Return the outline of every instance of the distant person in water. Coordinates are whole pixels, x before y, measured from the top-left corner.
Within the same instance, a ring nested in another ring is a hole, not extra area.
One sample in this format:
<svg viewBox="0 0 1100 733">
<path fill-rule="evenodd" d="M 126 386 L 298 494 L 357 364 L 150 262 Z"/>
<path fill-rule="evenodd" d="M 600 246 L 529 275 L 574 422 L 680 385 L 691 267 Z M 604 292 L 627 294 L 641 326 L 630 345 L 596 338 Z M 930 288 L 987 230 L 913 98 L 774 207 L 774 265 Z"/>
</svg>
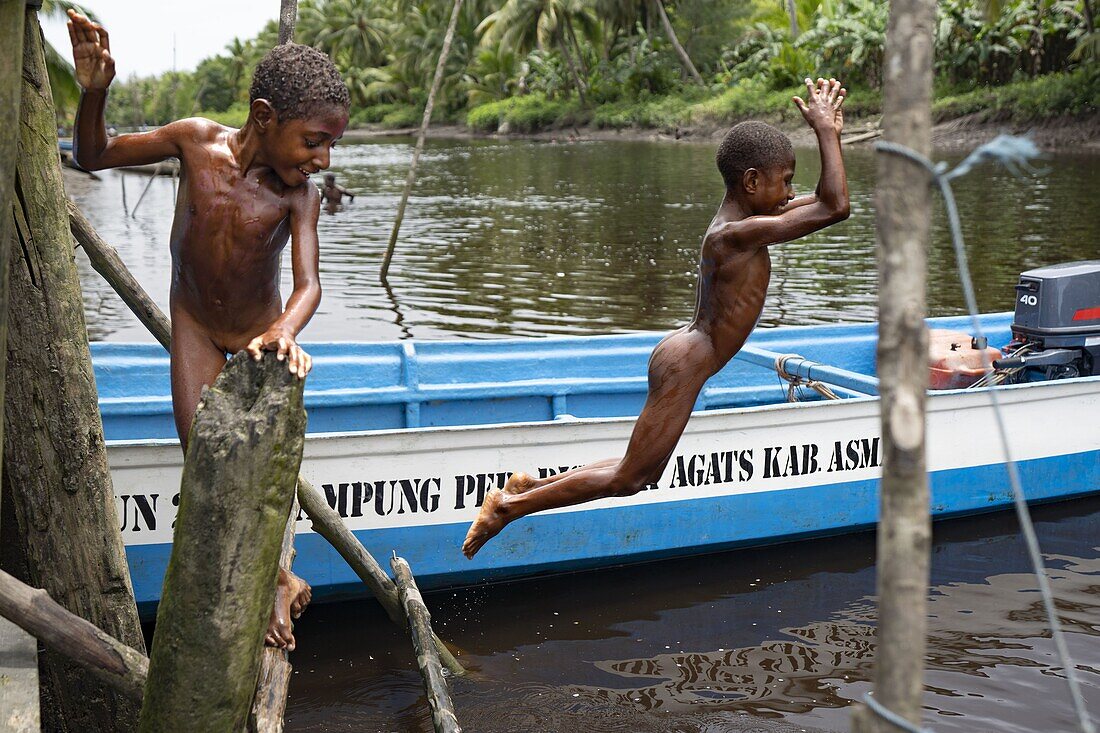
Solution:
<svg viewBox="0 0 1100 733">
<path fill-rule="evenodd" d="M 149 132 L 108 137 L 104 124 L 104 107 L 115 69 L 106 29 L 70 9 L 69 24 L 77 79 L 82 88 L 74 132 L 74 156 L 88 170 L 149 164 L 175 157 L 181 161 L 181 182 L 170 239 L 172 262 L 170 305 L 172 327 L 171 380 L 175 424 L 184 450 L 203 387 L 212 385 L 230 355 L 245 349 L 258 361 L 264 351 L 274 351 L 300 379 L 311 369 L 311 358 L 296 342 L 297 336 L 320 304 L 317 225 L 320 197 L 309 176 L 329 166 L 331 148 L 342 135 L 348 121 L 349 96 L 341 76 L 327 56 L 305 45 L 288 44 L 275 47 L 257 64 L 251 86 L 249 116 L 239 131 L 202 118 L 181 119 Z M 265 641 L 270 645 L 294 649 L 291 617 L 297 617 L 310 599 L 310 586 L 293 574 L 280 569 L 275 604 Z M 281 253 L 290 238 L 294 289 L 284 307 L 279 286 Z"/>
<path fill-rule="evenodd" d="M 320 190 L 323 200 L 327 203 L 342 204 L 342 197 L 346 196 L 353 201 L 356 195 L 336 184 L 336 176 L 332 173 L 326 173 L 324 176 L 324 182 L 323 186 Z"/>
<path fill-rule="evenodd" d="M 461 549 L 470 558 L 510 522 L 533 513 L 608 497 L 632 495 L 660 478 L 684 430 L 702 385 L 737 353 L 759 320 L 772 272 L 768 246 L 793 240 L 848 218 L 849 200 L 840 142 L 843 121 L 842 106 L 847 92 L 837 80 L 806 79 L 808 99 L 792 99 L 816 135 L 823 168 L 815 194 L 795 198 L 792 183 L 796 161 L 790 140 L 778 130 L 761 122 L 742 122 L 730 130 L 717 150 L 717 165 L 726 185 L 725 196 L 703 239 L 698 278 L 697 306 L 692 321 L 661 340 L 649 360 L 649 392 L 622 459 L 606 460 L 539 480 L 524 473 L 512 473 L 503 490 L 494 489 L 487 495 Z"/>
</svg>

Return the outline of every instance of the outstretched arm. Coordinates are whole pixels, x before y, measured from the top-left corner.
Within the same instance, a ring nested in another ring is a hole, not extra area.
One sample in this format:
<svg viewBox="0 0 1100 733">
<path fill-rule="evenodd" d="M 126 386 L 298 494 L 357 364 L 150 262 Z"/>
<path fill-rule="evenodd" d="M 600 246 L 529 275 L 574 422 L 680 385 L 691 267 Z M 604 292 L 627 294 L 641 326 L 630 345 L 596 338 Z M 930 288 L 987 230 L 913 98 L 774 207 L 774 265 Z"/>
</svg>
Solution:
<svg viewBox="0 0 1100 733">
<path fill-rule="evenodd" d="M 74 135 L 74 158 L 83 169 L 90 171 L 113 167 L 154 163 L 180 154 L 180 141 L 198 122 L 187 120 L 173 123 L 147 133 L 122 135 L 108 139 L 104 121 L 104 112 L 108 88 L 115 75 L 113 58 L 110 53 L 108 32 L 101 25 L 70 9 L 68 27 L 72 43 L 76 76 L 82 90 L 80 102 L 77 110 Z"/>
<path fill-rule="evenodd" d="M 842 106 L 846 93 L 837 80 L 818 79 L 816 85 L 807 77 L 808 101 L 795 97 L 794 102 L 816 135 L 821 156 L 822 170 L 816 193 L 794 199 L 784 207 L 777 216 L 754 216 L 726 224 L 717 234 L 730 245 L 745 247 L 759 247 L 793 240 L 848 218 L 850 207 L 846 178 L 840 144 L 840 134 L 843 124 Z"/>
<path fill-rule="evenodd" d="M 262 334 L 253 339 L 246 348 L 257 361 L 265 350 L 275 350 L 279 359 L 287 359 L 289 371 L 303 379 L 312 367 L 311 357 L 297 344 L 296 337 L 315 313 L 321 298 L 317 228 L 320 204 L 320 195 L 315 187 L 307 186 L 301 196 L 297 196 L 290 213 L 292 250 L 291 254 L 294 289 L 287 301 L 283 314 Z"/>
</svg>

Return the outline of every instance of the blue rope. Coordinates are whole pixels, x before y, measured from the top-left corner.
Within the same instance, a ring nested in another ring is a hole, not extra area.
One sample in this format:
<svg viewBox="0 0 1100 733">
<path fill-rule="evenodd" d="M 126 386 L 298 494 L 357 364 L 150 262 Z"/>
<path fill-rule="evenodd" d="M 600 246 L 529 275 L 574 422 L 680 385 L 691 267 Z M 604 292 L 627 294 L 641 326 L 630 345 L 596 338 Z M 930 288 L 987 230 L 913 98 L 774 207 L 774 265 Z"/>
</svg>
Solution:
<svg viewBox="0 0 1100 733">
<path fill-rule="evenodd" d="M 1026 137 L 1000 135 L 974 151 L 951 171 L 945 163 L 933 164 L 928 158 L 909 148 L 889 141 L 876 142 L 876 150 L 904 157 L 927 169 L 942 193 L 947 211 L 958 269 L 975 337 L 984 338 L 978 316 L 978 309 L 968 265 L 958 211 L 950 184 L 951 180 L 962 176 L 981 163 L 987 161 L 999 163 L 1015 175 L 1021 175 L 1022 170 L 1036 172 L 1029 162 L 1040 155 L 1038 148 Z M 1053 640 L 1066 676 L 1081 733 L 1096 733 L 1086 708 L 1072 659 L 1069 654 L 1032 521 L 1022 488 L 1016 463 L 1012 458 L 996 389 L 988 389 L 1004 453 L 1016 511 L 1033 569 L 1036 576 Z M 983 367 L 988 374 L 993 371 L 987 352 L 982 351 Z"/>
</svg>

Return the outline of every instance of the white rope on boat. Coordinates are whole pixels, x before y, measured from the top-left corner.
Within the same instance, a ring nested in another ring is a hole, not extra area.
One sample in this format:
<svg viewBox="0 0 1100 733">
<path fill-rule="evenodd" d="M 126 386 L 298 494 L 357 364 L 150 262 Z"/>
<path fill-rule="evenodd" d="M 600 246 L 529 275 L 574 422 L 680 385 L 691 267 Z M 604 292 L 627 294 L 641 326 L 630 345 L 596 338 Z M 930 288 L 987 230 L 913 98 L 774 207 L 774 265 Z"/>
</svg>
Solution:
<svg viewBox="0 0 1100 733">
<path fill-rule="evenodd" d="M 972 280 L 969 271 L 959 216 L 950 181 L 967 173 L 977 165 L 988 160 L 999 163 L 1015 175 L 1021 175 L 1021 170 L 1035 171 L 1029 162 L 1040 155 L 1038 148 L 1026 137 L 1000 135 L 978 148 L 953 169 L 948 171 L 946 163 L 933 164 L 928 158 L 910 148 L 888 141 L 875 143 L 876 150 L 906 158 L 927 168 L 943 196 L 948 216 L 958 269 L 975 337 L 983 338 Z M 1015 508 L 1042 598 L 1052 637 L 1066 677 L 1080 730 L 1084 733 L 1096 733 L 1082 695 L 1073 660 L 1070 656 L 1054 603 L 1053 595 L 1015 462 L 1012 458 L 1006 428 L 996 390 L 991 388 L 988 392 L 994 412 L 1014 499 Z M 987 376 L 994 372 L 987 353 L 983 349 L 982 360 Z M 870 707 L 881 715 L 876 707 L 883 707 L 876 702 Z"/>
<path fill-rule="evenodd" d="M 801 387 L 808 387 L 827 399 L 832 400 L 839 400 L 840 398 L 829 386 L 818 380 L 809 379 L 796 375 L 788 373 L 785 368 L 787 362 L 791 359 L 805 359 L 799 354 L 781 354 L 775 359 L 774 368 L 781 380 L 787 380 L 787 402 L 797 402 L 801 398 Z"/>
</svg>

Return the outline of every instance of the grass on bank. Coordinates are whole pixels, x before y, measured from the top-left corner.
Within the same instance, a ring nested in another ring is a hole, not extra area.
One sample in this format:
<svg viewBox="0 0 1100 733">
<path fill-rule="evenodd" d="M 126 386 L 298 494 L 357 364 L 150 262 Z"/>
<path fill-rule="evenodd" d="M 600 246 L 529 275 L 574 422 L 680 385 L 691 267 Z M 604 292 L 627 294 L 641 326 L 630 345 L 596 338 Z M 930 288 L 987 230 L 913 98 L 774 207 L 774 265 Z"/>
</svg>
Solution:
<svg viewBox="0 0 1100 733">
<path fill-rule="evenodd" d="M 468 112 L 466 122 L 471 131 L 496 133 L 504 124 L 509 132 L 527 133 L 585 125 L 601 129 L 651 129 L 704 128 L 728 125 L 750 118 L 767 120 L 779 124 L 797 124 L 800 116 L 790 101 L 802 88 L 772 90 L 759 81 L 748 78 L 715 93 L 693 91 L 635 101 L 620 100 L 583 109 L 575 99 L 549 99 L 537 93 L 478 106 Z M 937 122 L 975 113 L 984 120 L 1026 123 L 1059 116 L 1096 113 L 1100 104 L 1100 64 L 1092 64 L 1070 72 L 1058 73 L 997 87 L 985 87 L 964 91 L 947 90 L 938 92 L 932 106 Z M 845 108 L 850 119 L 859 119 L 881 114 L 882 98 L 880 91 L 853 89 Z"/>
<path fill-rule="evenodd" d="M 745 79 L 718 92 L 695 89 L 635 101 L 619 100 L 584 109 L 575 97 L 551 99 L 536 93 L 481 105 L 466 113 L 465 124 L 473 131 L 491 134 L 502 130 L 515 133 L 530 133 L 584 126 L 600 129 L 651 129 L 667 131 L 689 128 L 716 128 L 752 118 L 787 126 L 799 124 L 799 114 L 789 100 L 802 89 L 771 90 L 759 80 Z M 1005 85 L 967 90 L 937 89 L 933 106 L 933 117 L 938 122 L 973 114 L 980 121 L 1026 123 L 1068 115 L 1096 114 L 1100 109 L 1100 62 L 1069 71 Z M 381 104 L 353 110 L 350 127 L 377 125 L 389 129 L 415 127 L 421 122 L 422 109 L 407 104 Z M 853 88 L 845 108 L 850 119 L 855 120 L 881 114 L 881 92 Z M 242 127 L 248 116 L 248 106 L 236 105 L 223 112 L 201 112 L 197 114 L 231 127 Z M 454 121 L 435 117 L 437 122 Z"/>
</svg>

